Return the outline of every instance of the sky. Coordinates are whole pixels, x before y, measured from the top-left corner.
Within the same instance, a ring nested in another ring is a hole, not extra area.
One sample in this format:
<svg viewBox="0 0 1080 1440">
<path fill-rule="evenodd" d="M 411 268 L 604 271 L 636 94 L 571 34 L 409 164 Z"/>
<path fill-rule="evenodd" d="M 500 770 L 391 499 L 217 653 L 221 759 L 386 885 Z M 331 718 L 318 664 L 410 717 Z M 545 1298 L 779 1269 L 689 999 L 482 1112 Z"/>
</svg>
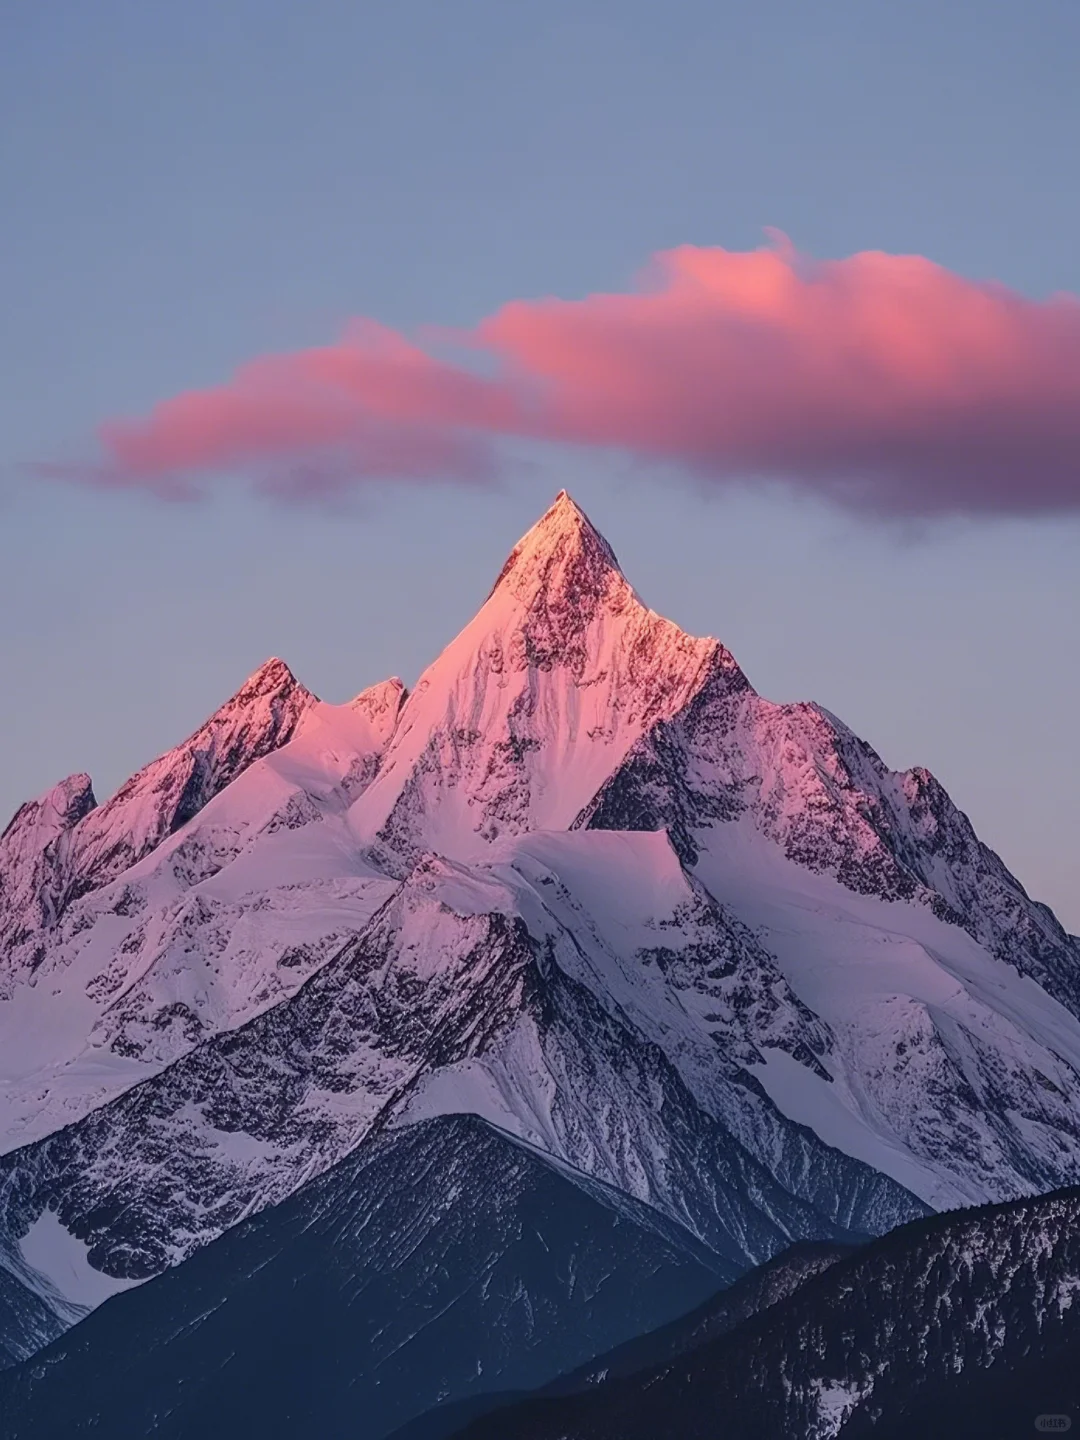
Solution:
<svg viewBox="0 0 1080 1440">
<path fill-rule="evenodd" d="M 1034 895 L 1080 932 L 1079 571 L 1080 424 L 1080 193 L 1074 185 L 1080 9 L 1073 0 L 780 3 L 421 0 L 193 0 L 6 3 L 0 6 L 0 660 L 0 807 L 5 813 L 75 769 L 92 773 L 99 796 L 195 726 L 272 653 L 324 698 L 339 701 L 392 672 L 411 682 L 481 603 L 511 545 L 565 485 L 607 536 L 643 598 L 693 632 L 719 635 L 764 695 L 823 702 L 897 767 L 926 763 Z"/>
</svg>

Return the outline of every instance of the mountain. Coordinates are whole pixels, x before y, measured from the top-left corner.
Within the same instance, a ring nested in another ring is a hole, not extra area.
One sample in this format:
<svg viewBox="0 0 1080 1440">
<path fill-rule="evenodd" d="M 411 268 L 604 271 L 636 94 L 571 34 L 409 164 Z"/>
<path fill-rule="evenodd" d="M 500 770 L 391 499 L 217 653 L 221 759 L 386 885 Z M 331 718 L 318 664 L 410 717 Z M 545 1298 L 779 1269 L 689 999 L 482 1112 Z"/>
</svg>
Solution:
<svg viewBox="0 0 1080 1440">
<path fill-rule="evenodd" d="M 0 1145 L 1 1152 L 50 1132 L 160 1069 L 208 1035 L 229 1028 L 295 990 L 308 973 L 376 910 L 393 883 L 325 847 L 309 854 L 281 844 L 289 833 L 346 807 L 373 775 L 405 694 L 398 680 L 373 687 L 345 706 L 327 706 L 302 688 L 281 661 L 269 661 L 191 738 L 143 769 L 101 806 L 95 806 L 89 776 L 74 777 L 18 812 L 0 841 Z"/>
<path fill-rule="evenodd" d="M 461 1440 L 648 1440 L 655 1436 L 714 1437 L 721 1414 L 725 1440 L 831 1440 L 873 1436 L 877 1440 L 993 1437 L 998 1440 L 1035 1433 L 1038 1415 L 1075 1417 L 1080 1409 L 1076 1364 L 1080 1330 L 1080 1191 L 1073 1189 L 1038 1198 L 944 1215 L 912 1223 L 835 1263 L 718 1337 L 663 1359 L 632 1375 L 595 1376 L 589 1389 L 565 1396 L 538 1396 L 482 1417 L 460 1430 Z"/>
<path fill-rule="evenodd" d="M 588 1183 L 468 1116 L 427 1121 L 367 1145 L 285 1202 L 236 1227 L 182 1265 L 107 1304 L 29 1363 L 0 1375 L 2 1431 L 11 1440 L 98 1433 L 120 1440 L 145 1436 L 297 1435 L 378 1438 L 439 1400 L 491 1386 L 531 1384 L 691 1305 L 719 1283 L 711 1255 L 682 1231 L 621 1193 Z"/>
<path fill-rule="evenodd" d="M 430 850 L 466 859 L 499 838 L 537 830 L 566 830 L 635 743 L 655 725 L 679 713 L 706 685 L 721 694 L 745 689 L 748 683 L 729 652 L 715 640 L 695 640 L 644 606 L 621 573 L 611 549 L 563 491 L 550 509 L 512 551 L 489 597 L 475 618 L 422 676 L 405 706 L 377 779 L 350 811 L 351 828 L 361 840 L 408 859 Z"/>
<path fill-rule="evenodd" d="M 758 1077 L 782 1110 L 837 1146 L 892 1175 L 934 1205 L 955 1205 L 1042 1189 L 1077 1179 L 1076 992 L 1080 949 L 1044 908 L 1031 902 L 994 855 L 970 838 L 970 825 L 922 771 L 897 776 L 827 713 L 811 706 L 777 706 L 746 693 L 735 698 L 702 696 L 676 724 L 659 727 L 611 779 L 577 823 L 586 827 L 665 826 L 693 874 L 748 924 L 834 1038 L 836 1058 L 830 1084 L 771 1063 Z M 932 794 L 939 816 L 933 828 L 917 798 Z M 919 827 L 931 837 L 919 848 Z"/>
<path fill-rule="evenodd" d="M 4 879 L 0 931 L 9 982 L 23 968 L 33 973 L 46 957 L 46 937 L 73 901 L 126 871 L 193 816 L 255 760 L 287 740 L 314 699 L 298 682 L 283 662 L 274 658 L 259 669 L 237 693 L 185 742 L 133 775 L 104 805 L 96 804 L 88 775 L 70 776 L 42 799 L 21 808 L 0 839 Z"/>
<path fill-rule="evenodd" d="M 277 1202 L 384 1130 L 448 1113 L 475 1113 L 577 1171 L 651 1206 L 710 1248 L 717 1272 L 730 1279 L 797 1239 L 881 1230 L 924 1208 L 898 1186 L 773 1116 L 764 1097 L 750 1092 L 740 1058 L 753 1059 L 759 1042 L 800 1048 L 801 1032 L 785 1033 L 791 997 L 748 938 L 725 928 L 723 914 L 703 902 L 699 926 L 684 916 L 687 947 L 714 971 L 709 1001 L 732 1011 L 724 1041 L 732 1056 L 695 1095 L 680 1069 L 633 1021 L 650 996 L 634 997 L 601 940 L 566 928 L 512 866 L 501 878 L 432 858 L 419 864 L 364 927 L 286 1001 L 195 1048 L 165 1070 L 47 1138 L 0 1158 L 0 1256 L 36 1270 L 42 1294 L 82 1299 L 67 1287 L 71 1273 L 90 1269 L 119 1281 L 141 1280 L 185 1259 L 248 1214 Z M 559 837 L 575 850 L 643 845 L 646 872 L 665 878 L 653 854 L 663 837 Z M 678 1042 L 681 1024 L 690 1075 L 695 1037 L 676 1002 L 658 1016 L 657 1033 Z M 758 1148 L 775 1147 L 770 1168 L 739 1137 L 761 1118 Z M 671 856 L 669 906 L 692 893 Z"/>
<path fill-rule="evenodd" d="M 542 1398 L 577 1394 L 624 1377 L 631 1378 L 646 1370 L 651 1372 L 664 1361 L 676 1359 L 734 1328 L 790 1295 L 801 1285 L 853 1252 L 853 1247 L 821 1242 L 800 1242 L 710 1297 L 697 1308 L 660 1327 L 640 1333 L 611 1350 L 594 1355 L 584 1365 L 564 1373 L 533 1394 L 486 1391 L 440 1405 L 410 1421 L 393 1433 L 392 1440 L 450 1440 L 477 1418 L 518 1405 L 523 1407 Z"/>
<path fill-rule="evenodd" d="M 18 814 L 2 847 L 4 998 L 0 999 L 0 1270 L 19 1284 L 10 1314 L 46 1307 L 37 1329 L 13 1318 L 1 1341 L 15 1359 L 113 1293 L 193 1262 L 207 1245 L 389 1137 L 446 1117 L 470 1115 L 589 1186 L 626 1196 L 705 1251 L 726 1283 L 803 1240 L 853 1244 L 936 1209 L 1004 1200 L 1080 1181 L 1080 949 L 987 850 L 926 771 L 897 774 L 823 709 L 764 701 L 720 642 L 690 638 L 639 600 L 603 539 L 565 492 L 513 551 L 481 611 L 408 693 L 392 680 L 339 707 L 319 702 L 274 661 L 193 737 L 95 808 L 85 776 Z"/>
</svg>

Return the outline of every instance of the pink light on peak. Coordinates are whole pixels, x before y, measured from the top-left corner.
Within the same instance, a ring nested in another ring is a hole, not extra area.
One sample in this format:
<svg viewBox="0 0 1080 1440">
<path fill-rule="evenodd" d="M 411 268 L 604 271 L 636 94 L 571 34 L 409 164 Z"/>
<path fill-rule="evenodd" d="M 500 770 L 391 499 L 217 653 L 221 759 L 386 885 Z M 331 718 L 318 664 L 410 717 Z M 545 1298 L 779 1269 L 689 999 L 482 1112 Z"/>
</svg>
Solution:
<svg viewBox="0 0 1080 1440">
<path fill-rule="evenodd" d="M 105 424 L 99 434 L 109 462 L 84 476 L 161 489 L 168 478 L 237 468 L 302 493 L 367 478 L 476 480 L 492 475 L 500 436 L 616 448 L 681 466 L 711 481 L 779 480 L 866 512 L 910 515 L 1064 512 L 1080 508 L 1080 301 L 1064 294 L 1037 303 L 999 286 L 968 281 L 921 257 L 866 252 L 835 261 L 808 261 L 781 236 L 772 247 L 747 253 L 683 246 L 656 256 L 636 289 L 575 300 L 511 300 L 459 339 L 481 368 L 452 363 L 372 320 L 355 321 L 336 344 L 252 361 L 222 385 L 166 399 L 143 419 Z"/>
</svg>

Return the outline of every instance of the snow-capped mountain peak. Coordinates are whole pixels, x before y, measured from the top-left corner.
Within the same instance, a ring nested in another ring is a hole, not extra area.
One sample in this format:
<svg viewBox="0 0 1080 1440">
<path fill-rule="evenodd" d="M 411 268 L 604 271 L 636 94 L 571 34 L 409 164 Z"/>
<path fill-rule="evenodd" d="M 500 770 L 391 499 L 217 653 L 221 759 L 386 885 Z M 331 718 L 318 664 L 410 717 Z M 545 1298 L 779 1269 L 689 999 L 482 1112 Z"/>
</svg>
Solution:
<svg viewBox="0 0 1080 1440">
<path fill-rule="evenodd" d="M 349 706 L 366 717 L 376 733 L 380 735 L 384 744 L 389 741 L 397 725 L 401 709 L 408 697 L 408 691 L 401 679 L 395 676 L 367 688 L 354 697 Z"/>
<path fill-rule="evenodd" d="M 79 822 L 96 804 L 90 775 L 81 772 L 65 778 L 40 797 L 21 806 L 0 836 L 0 843 L 6 854 L 28 850 L 40 850 Z"/>
<path fill-rule="evenodd" d="M 79 772 L 63 780 L 42 796 L 21 806 L 0 837 L 0 944 L 22 933 L 51 923 L 57 902 L 57 883 L 71 831 L 97 806 L 90 776 Z"/>
<path fill-rule="evenodd" d="M 254 671 L 230 700 L 214 714 L 218 716 L 231 708 L 249 704 L 258 697 L 270 697 L 304 690 L 287 663 L 279 657 L 274 656 L 269 658 Z"/>
<path fill-rule="evenodd" d="M 567 828 L 631 748 L 654 724 L 679 712 L 707 685 L 725 694 L 749 687 L 730 653 L 717 640 L 693 638 L 643 604 L 621 572 L 612 549 L 565 491 L 514 547 L 482 609 L 420 679 L 404 708 L 379 776 L 354 809 L 353 830 L 362 843 L 384 845 L 408 859 L 427 849 L 462 856 L 502 835 L 534 828 Z"/>
<path fill-rule="evenodd" d="M 316 703 L 316 697 L 301 684 L 282 660 L 273 657 L 258 668 L 231 698 L 178 747 L 166 752 L 134 775 L 80 824 L 76 846 L 78 861 L 73 878 L 75 893 L 83 893 L 106 882 L 134 863 L 193 816 L 255 760 L 279 747 L 290 737 L 302 715 Z"/>
<path fill-rule="evenodd" d="M 110 883 L 173 834 L 258 759 L 277 749 L 291 737 L 302 717 L 319 703 L 282 660 L 273 657 L 257 669 L 231 698 L 184 741 L 132 775 L 106 802 L 95 804 L 89 775 L 71 776 L 40 800 L 20 809 L 4 836 L 0 861 L 0 994 L 20 974 L 34 971 L 44 958 L 47 932 L 75 900 Z M 26 903 L 25 886 L 33 892 L 33 904 Z"/>
<path fill-rule="evenodd" d="M 514 547 L 496 581 L 492 594 L 504 587 L 520 601 L 527 603 L 542 596 L 549 599 L 570 589 L 582 588 L 582 599 L 590 593 L 602 592 L 620 584 L 629 590 L 616 557 L 609 544 L 567 492 L 562 489 L 547 511 Z"/>
</svg>

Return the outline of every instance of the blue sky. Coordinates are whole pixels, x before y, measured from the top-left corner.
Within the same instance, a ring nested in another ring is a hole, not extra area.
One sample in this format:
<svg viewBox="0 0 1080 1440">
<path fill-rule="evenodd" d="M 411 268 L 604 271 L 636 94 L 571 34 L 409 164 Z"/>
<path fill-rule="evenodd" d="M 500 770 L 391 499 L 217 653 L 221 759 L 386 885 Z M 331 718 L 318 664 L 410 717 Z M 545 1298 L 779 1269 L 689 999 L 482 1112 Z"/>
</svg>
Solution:
<svg viewBox="0 0 1080 1440">
<path fill-rule="evenodd" d="M 272 504 L 224 480 L 211 500 L 186 506 L 30 478 L 21 463 L 76 453 L 103 418 L 139 413 L 183 388 L 216 384 L 253 354 L 333 341 L 350 315 L 368 315 L 407 331 L 426 322 L 468 326 L 509 298 L 624 289 L 652 252 L 682 243 L 752 249 L 774 225 L 812 256 L 841 257 L 862 249 L 920 253 L 971 279 L 996 279 L 1033 298 L 1080 289 L 1075 157 L 1080 9 L 1071 2 L 908 4 L 525 3 L 135 3 L 8 0 L 0 49 L 0 192 L 5 220 L 0 286 L 0 646 L 5 668 L 0 807 L 7 811 L 73 769 L 89 769 L 101 793 L 194 726 L 266 656 L 279 652 L 317 693 L 338 700 L 392 671 L 410 681 L 479 604 L 511 543 L 565 484 L 608 536 L 645 599 L 692 630 L 720 635 L 766 695 L 821 700 L 898 766 L 927 763 L 1033 892 L 1080 930 L 1080 767 L 1076 752 L 1079 596 L 1076 520 L 952 522 L 919 530 L 865 522 L 754 484 L 707 494 L 671 470 L 568 449 L 520 450 L 499 488 L 370 485 L 331 507 Z"/>
</svg>

